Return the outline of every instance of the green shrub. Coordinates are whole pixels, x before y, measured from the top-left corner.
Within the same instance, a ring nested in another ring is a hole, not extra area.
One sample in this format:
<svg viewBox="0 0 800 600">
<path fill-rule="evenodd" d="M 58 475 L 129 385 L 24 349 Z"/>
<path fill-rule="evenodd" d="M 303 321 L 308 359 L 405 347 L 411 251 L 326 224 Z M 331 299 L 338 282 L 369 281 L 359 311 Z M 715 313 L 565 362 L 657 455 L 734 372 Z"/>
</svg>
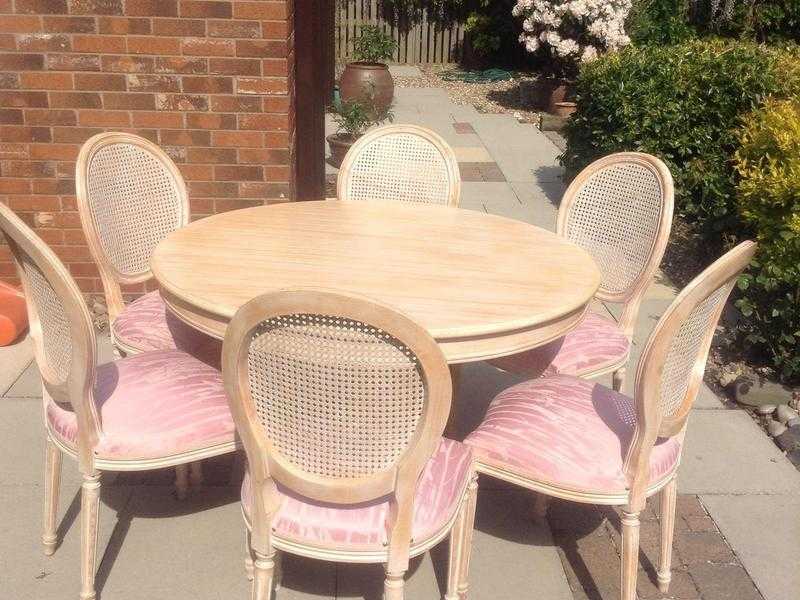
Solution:
<svg viewBox="0 0 800 600">
<path fill-rule="evenodd" d="M 760 243 L 754 266 L 739 281 L 741 297 L 736 304 L 746 318 L 741 325 L 747 342 L 768 353 L 777 369 L 787 378 L 800 378 L 800 101 L 769 101 L 764 108 L 755 112 L 747 118 L 739 137 L 741 145 L 735 156 L 735 168 L 739 178 L 737 203 L 739 215 Z"/>
<path fill-rule="evenodd" d="M 791 41 L 800 42 L 800 0 L 699 0 L 693 3 L 692 19 L 701 31 L 721 35 L 772 43 L 782 41 Z"/>
<path fill-rule="evenodd" d="M 626 25 L 626 30 L 634 45 L 638 46 L 647 45 L 668 45 L 683 42 L 695 36 L 696 32 L 689 22 L 689 0 L 636 0 L 633 4 Z"/>
<path fill-rule="evenodd" d="M 391 35 L 383 31 L 380 27 L 373 25 L 363 25 L 359 36 L 354 42 L 353 58 L 357 61 L 372 63 L 381 63 L 391 59 L 397 47 L 397 42 L 393 39 Z"/>
<path fill-rule="evenodd" d="M 676 208 L 721 246 L 725 237 L 735 237 L 739 221 L 735 203 L 736 179 L 730 160 L 739 144 L 737 132 L 741 117 L 760 106 L 767 96 L 788 97 L 800 90 L 800 77 L 788 54 L 751 43 L 715 40 L 694 40 L 676 46 L 632 48 L 599 59 L 582 67 L 576 86 L 577 110 L 566 130 L 567 147 L 561 158 L 568 172 L 573 174 L 597 158 L 615 151 L 634 150 L 652 153 L 666 161 L 676 180 Z"/>
</svg>

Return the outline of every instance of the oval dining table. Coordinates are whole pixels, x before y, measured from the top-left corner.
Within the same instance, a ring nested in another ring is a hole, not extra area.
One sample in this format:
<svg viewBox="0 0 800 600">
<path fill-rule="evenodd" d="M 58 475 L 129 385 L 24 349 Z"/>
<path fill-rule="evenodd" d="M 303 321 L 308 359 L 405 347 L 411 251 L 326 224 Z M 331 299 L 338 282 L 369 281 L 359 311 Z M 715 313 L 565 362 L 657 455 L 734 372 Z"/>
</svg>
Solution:
<svg viewBox="0 0 800 600">
<path fill-rule="evenodd" d="M 154 250 L 151 266 L 169 310 L 187 324 L 221 340 L 228 323 L 241 306 L 257 295 L 289 288 L 323 288 L 356 293 L 393 307 L 422 325 L 439 344 L 450 365 L 496 358 L 535 348 L 563 336 L 580 322 L 600 283 L 600 272 L 591 257 L 582 249 L 551 232 L 523 222 L 471 210 L 411 203 L 316 201 L 254 207 L 218 214 L 195 222 L 168 235 Z"/>
</svg>

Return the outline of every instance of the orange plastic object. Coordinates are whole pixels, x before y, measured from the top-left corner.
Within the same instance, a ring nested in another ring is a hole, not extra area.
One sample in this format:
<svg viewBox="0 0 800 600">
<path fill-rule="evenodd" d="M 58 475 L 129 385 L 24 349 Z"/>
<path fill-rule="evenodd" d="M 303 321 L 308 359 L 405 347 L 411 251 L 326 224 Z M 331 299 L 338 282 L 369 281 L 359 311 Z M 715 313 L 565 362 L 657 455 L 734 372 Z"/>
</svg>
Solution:
<svg viewBox="0 0 800 600">
<path fill-rule="evenodd" d="M 12 343 L 25 331 L 28 325 L 27 309 L 23 295 L 16 288 L 0 282 L 0 346 L 6 346 Z"/>
</svg>

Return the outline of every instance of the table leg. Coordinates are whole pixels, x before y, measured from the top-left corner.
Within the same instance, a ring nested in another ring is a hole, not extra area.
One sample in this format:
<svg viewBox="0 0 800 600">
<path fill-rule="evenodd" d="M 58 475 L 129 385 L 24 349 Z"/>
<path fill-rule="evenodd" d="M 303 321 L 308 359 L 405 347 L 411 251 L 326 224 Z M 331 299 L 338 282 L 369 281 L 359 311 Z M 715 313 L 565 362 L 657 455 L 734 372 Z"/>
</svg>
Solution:
<svg viewBox="0 0 800 600">
<path fill-rule="evenodd" d="M 461 365 L 456 364 L 449 365 L 452 383 L 453 397 L 447 424 L 446 424 L 444 435 L 454 440 L 457 433 L 456 418 L 455 418 L 459 393 L 459 387 L 461 375 Z"/>
</svg>

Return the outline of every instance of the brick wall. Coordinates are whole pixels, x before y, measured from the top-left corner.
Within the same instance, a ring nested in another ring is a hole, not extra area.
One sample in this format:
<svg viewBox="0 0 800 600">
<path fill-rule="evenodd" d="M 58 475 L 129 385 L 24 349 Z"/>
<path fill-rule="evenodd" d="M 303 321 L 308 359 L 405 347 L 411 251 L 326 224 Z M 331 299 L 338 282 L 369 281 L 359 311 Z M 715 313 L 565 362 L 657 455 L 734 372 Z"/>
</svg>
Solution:
<svg viewBox="0 0 800 600">
<path fill-rule="evenodd" d="M 134 132 L 162 146 L 179 166 L 187 182 L 194 217 L 291 198 L 294 119 L 292 99 L 294 65 L 292 0 L 226 1 L 162 0 L 0 0 L 0 199 L 20 214 L 57 251 L 87 294 L 102 290 L 80 227 L 75 198 L 74 165 L 81 143 L 96 133 L 111 130 Z M 17 281 L 7 248 L 0 245 L 0 280 Z"/>
</svg>

